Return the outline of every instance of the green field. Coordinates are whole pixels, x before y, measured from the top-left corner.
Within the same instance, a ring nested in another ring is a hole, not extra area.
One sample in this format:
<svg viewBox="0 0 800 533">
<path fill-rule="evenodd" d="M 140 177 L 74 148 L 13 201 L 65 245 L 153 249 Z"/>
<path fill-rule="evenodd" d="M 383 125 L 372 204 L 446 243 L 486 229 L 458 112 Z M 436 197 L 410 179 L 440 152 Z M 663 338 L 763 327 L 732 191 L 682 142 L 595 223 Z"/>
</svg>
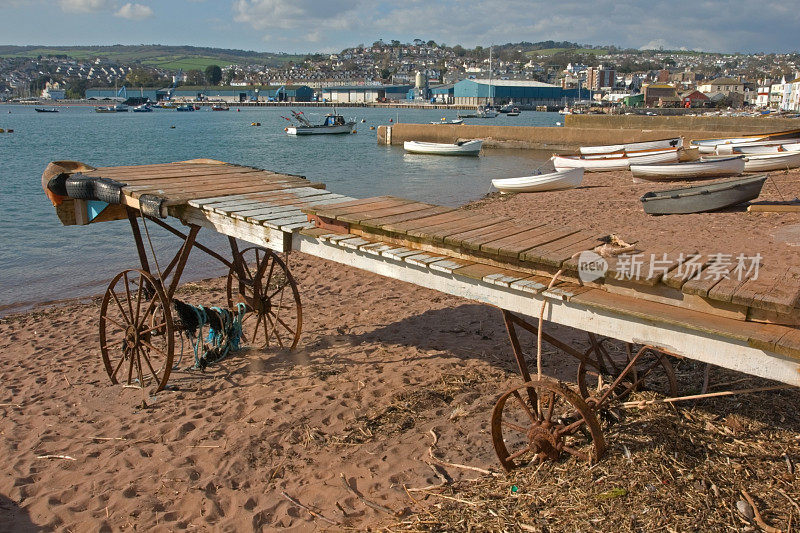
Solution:
<svg viewBox="0 0 800 533">
<path fill-rule="evenodd" d="M 97 58 L 128 65 L 134 64 L 171 70 L 190 70 L 195 69 L 202 70 L 211 65 L 225 66 L 231 64 L 262 64 L 272 66 L 278 66 L 290 61 L 302 60 L 303 56 L 293 55 L 182 46 L 132 46 L 114 45 L 116 46 L 58 47 L 16 46 L 0 46 L 0 57 L 25 57 L 34 58 L 39 56 L 62 55 L 80 61 L 92 60 Z"/>
<path fill-rule="evenodd" d="M 551 48 L 549 49 L 544 49 L 525 52 L 526 56 L 548 56 L 560 53 L 586 54 L 603 55 L 608 53 L 607 49 L 577 48 Z"/>
</svg>

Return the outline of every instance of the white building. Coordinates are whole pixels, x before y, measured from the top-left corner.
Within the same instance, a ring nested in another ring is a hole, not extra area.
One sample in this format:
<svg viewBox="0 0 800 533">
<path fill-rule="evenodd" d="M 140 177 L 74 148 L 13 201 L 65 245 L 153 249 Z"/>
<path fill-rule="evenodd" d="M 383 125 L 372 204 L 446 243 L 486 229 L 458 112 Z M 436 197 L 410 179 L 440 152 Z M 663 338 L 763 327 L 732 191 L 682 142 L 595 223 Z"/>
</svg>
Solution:
<svg viewBox="0 0 800 533">
<path fill-rule="evenodd" d="M 47 82 L 45 89 L 43 89 L 41 94 L 41 98 L 51 100 L 61 100 L 65 99 L 66 91 L 61 86 L 58 82 Z"/>
</svg>

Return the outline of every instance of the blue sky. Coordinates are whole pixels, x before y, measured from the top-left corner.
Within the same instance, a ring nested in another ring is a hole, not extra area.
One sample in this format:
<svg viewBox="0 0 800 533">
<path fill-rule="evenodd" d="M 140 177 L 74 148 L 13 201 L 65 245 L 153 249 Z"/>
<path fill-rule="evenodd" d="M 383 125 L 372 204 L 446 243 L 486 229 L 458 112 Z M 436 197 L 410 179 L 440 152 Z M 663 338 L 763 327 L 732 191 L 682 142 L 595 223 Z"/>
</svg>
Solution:
<svg viewBox="0 0 800 533">
<path fill-rule="evenodd" d="M 133 0 L 0 0 L 0 44 L 82 45 L 89 44 L 182 44 L 274 52 L 338 51 L 346 47 L 381 39 L 407 42 L 417 38 L 471 47 L 522 41 L 561 40 L 593 44 L 614 44 L 625 47 L 657 47 L 729 52 L 788 52 L 800 50 L 800 5 L 797 0 L 675 0 L 668 2 L 633 0 L 554 1 L 550 0 L 388 0 Z"/>
</svg>

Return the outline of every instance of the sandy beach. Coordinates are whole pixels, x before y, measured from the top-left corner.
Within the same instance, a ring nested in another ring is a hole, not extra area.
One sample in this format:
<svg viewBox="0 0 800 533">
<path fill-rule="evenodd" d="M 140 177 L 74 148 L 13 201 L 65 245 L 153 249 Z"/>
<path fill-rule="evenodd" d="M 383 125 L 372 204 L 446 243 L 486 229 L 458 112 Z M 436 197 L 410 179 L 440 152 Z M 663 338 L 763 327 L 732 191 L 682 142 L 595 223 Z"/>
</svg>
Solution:
<svg viewBox="0 0 800 533">
<path fill-rule="evenodd" d="M 725 531 L 759 527 L 740 512 L 743 491 L 753 498 L 762 520 L 784 531 L 800 523 L 800 391 L 789 390 L 625 411 L 603 422 L 609 454 L 592 469 L 571 459 L 504 474 L 492 448 L 488 417 L 499 394 L 519 380 L 499 310 L 311 257 L 292 254 L 289 262 L 303 298 L 304 330 L 298 351 L 244 349 L 204 371 L 173 372 L 170 390 L 143 399 L 141 391 L 111 385 L 100 361 L 97 325 L 99 298 L 0 319 L 0 457 L 0 531 L 173 531 L 370 530 L 617 531 Z M 637 200 L 645 191 L 672 188 L 671 184 L 633 184 L 627 172 L 588 175 L 581 189 L 536 195 L 493 196 L 468 208 L 517 218 L 522 223 L 540 220 L 617 233 L 624 238 L 676 249 L 686 246 L 718 252 L 762 253 L 770 264 L 797 263 L 800 243 L 800 214 L 752 214 L 740 210 L 676 217 L 648 217 Z M 224 303 L 223 278 L 184 284 L 177 296 L 206 306 Z M 800 170 L 773 173 L 762 194 L 763 201 L 800 197 Z M 577 362 L 546 346 L 543 373 L 574 383 Z M 712 388 L 760 387 L 770 382 L 717 369 L 712 372 Z M 690 361 L 676 362 L 682 394 L 698 391 L 703 367 Z M 588 345 L 585 333 L 548 324 L 547 332 L 584 350 Z M 191 365 L 190 347 L 184 346 L 183 368 Z M 530 353 L 534 340 L 526 337 L 524 348 Z"/>
</svg>

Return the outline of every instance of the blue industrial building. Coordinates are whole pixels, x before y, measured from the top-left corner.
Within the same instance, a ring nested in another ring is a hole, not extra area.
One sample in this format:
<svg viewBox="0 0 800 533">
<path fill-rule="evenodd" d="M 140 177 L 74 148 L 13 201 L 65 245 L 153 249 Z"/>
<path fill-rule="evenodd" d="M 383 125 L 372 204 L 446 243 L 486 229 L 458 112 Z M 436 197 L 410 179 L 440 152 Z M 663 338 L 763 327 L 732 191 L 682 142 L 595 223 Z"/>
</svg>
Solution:
<svg viewBox="0 0 800 533">
<path fill-rule="evenodd" d="M 453 96 L 455 104 L 477 106 L 492 103 L 500 105 L 513 101 L 516 105 L 531 108 L 537 106 L 560 106 L 578 99 L 578 89 L 563 89 L 559 86 L 536 81 L 520 80 L 498 80 L 478 79 L 466 79 L 455 83 Z"/>
</svg>

